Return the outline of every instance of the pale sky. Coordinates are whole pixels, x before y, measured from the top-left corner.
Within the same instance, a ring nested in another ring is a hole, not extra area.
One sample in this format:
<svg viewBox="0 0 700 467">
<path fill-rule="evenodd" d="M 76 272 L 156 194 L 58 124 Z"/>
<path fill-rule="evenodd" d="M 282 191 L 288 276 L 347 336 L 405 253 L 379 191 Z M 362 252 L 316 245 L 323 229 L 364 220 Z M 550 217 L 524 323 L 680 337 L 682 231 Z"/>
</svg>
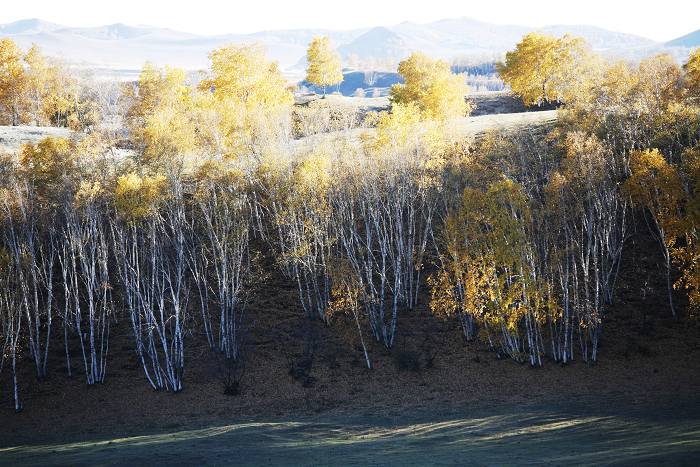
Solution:
<svg viewBox="0 0 700 467">
<path fill-rule="evenodd" d="M 520 0 L 442 0 L 400 1 L 372 0 L 327 1 L 309 0 L 295 1 L 273 0 L 221 1 L 211 0 L 37 0 L 5 1 L 0 10 L 0 24 L 27 18 L 37 18 L 70 26 L 95 26 L 120 22 L 132 25 L 145 24 L 201 34 L 247 33 L 270 29 L 313 28 L 346 29 L 379 25 L 390 26 L 403 21 L 428 22 L 439 19 L 466 16 L 474 19 L 501 24 L 515 24 L 536 27 L 555 24 L 587 24 L 618 31 L 636 34 L 660 41 L 666 41 L 700 28 L 700 0 L 636 0 Z"/>
</svg>

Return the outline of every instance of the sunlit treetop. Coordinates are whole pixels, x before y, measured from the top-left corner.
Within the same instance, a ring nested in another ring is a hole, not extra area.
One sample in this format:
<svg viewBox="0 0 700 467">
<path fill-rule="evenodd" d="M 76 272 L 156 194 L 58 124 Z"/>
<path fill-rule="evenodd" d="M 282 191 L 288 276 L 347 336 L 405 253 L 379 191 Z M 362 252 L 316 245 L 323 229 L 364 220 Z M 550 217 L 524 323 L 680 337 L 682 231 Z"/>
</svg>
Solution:
<svg viewBox="0 0 700 467">
<path fill-rule="evenodd" d="M 200 83 L 200 89 L 212 92 L 216 99 L 250 107 L 261 106 L 268 109 L 293 104 L 293 98 L 286 81 L 275 62 L 269 62 L 265 56 L 264 47 L 257 45 L 247 45 L 241 46 L 231 45 L 214 50 L 210 55 L 211 67 L 210 75 Z"/>
<path fill-rule="evenodd" d="M 140 75 L 137 88 L 128 88 L 133 102 L 127 114 L 127 120 L 132 139 L 143 154 L 143 163 L 157 167 L 178 168 L 182 163 L 183 157 L 195 151 L 197 138 L 196 123 L 193 119 L 193 103 L 192 90 L 188 85 L 184 70 L 173 68 L 160 69 L 147 62 Z"/>
<path fill-rule="evenodd" d="M 162 175 L 147 176 L 142 177 L 134 173 L 131 173 L 118 178 L 114 194 L 115 198 L 115 206 L 118 214 L 127 222 L 138 222 L 146 220 L 156 214 L 161 203 L 167 195 L 167 179 Z"/>
<path fill-rule="evenodd" d="M 470 107 L 464 98 L 469 90 L 463 77 L 452 72 L 448 62 L 441 60 L 434 60 L 422 53 L 413 53 L 410 57 L 400 62 L 398 70 L 404 80 L 404 84 L 393 85 L 391 89 L 391 99 L 394 104 L 415 104 L 422 113 L 424 118 L 441 120 L 468 115 Z"/>
<path fill-rule="evenodd" d="M 17 96 L 22 96 L 24 92 L 25 81 L 23 77 L 24 71 L 22 60 L 22 52 L 12 39 L 4 38 L 0 40 L 0 110 L 4 120 L 3 124 L 9 124 L 16 125 L 21 123 L 22 108 L 18 104 Z"/>
<path fill-rule="evenodd" d="M 339 54 L 333 50 L 329 38 L 325 36 L 323 37 L 317 37 L 312 40 L 307 51 L 307 60 L 308 64 L 306 80 L 312 84 L 322 87 L 324 95 L 327 86 L 331 86 L 339 83 L 343 81 L 341 61 Z"/>
<path fill-rule="evenodd" d="M 688 89 L 693 95 L 695 97 L 700 97 L 700 48 L 696 48 L 691 53 L 687 62 L 684 66 L 684 70 L 686 74 L 686 82 Z"/>
<path fill-rule="evenodd" d="M 589 48 L 584 40 L 567 35 L 560 38 L 536 32 L 524 36 L 513 51 L 507 52 L 505 63 L 499 64 L 498 69 L 499 75 L 514 93 L 522 97 L 525 104 L 530 105 L 565 102 L 575 98 L 585 90 L 589 84 L 589 79 L 595 70 L 591 66 L 591 56 Z"/>
<path fill-rule="evenodd" d="M 226 157 L 234 157 L 253 154 L 259 156 L 282 132 L 294 101 L 292 92 L 276 63 L 266 60 L 264 49 L 258 45 L 247 45 L 241 46 L 231 45 L 215 50 L 210 54 L 211 68 L 199 88 L 206 96 L 200 100 L 199 105 L 209 117 L 202 131 L 208 134 L 207 138 L 213 145 L 213 152 Z"/>
</svg>

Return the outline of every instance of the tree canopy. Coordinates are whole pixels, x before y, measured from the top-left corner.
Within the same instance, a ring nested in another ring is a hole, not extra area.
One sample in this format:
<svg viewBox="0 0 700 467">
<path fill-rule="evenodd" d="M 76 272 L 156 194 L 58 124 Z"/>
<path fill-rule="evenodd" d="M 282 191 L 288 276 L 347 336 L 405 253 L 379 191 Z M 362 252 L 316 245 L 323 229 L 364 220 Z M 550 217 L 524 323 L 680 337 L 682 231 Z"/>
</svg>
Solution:
<svg viewBox="0 0 700 467">
<path fill-rule="evenodd" d="M 442 60 L 434 60 L 422 53 L 414 53 L 408 58 L 400 62 L 398 70 L 405 83 L 392 85 L 390 95 L 392 102 L 399 104 L 415 103 L 426 118 L 441 120 L 468 115 L 470 107 L 464 98 L 469 90 L 462 76 L 457 75 L 452 72 L 448 63 Z"/>
<path fill-rule="evenodd" d="M 596 69 L 591 66 L 591 56 L 587 45 L 583 39 L 568 35 L 558 38 L 533 31 L 522 38 L 514 50 L 507 53 L 505 63 L 498 64 L 497 70 L 502 80 L 511 88 L 514 93 L 522 97 L 526 105 L 541 105 L 549 103 L 567 102 L 581 92 L 587 86 Z"/>
</svg>

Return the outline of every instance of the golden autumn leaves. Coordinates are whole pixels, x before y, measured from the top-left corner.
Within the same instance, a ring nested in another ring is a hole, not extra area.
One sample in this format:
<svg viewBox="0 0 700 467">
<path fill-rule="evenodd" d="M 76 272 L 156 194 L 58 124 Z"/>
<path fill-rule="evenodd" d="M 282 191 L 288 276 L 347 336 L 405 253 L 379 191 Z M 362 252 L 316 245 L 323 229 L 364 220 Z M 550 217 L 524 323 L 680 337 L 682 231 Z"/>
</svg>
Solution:
<svg viewBox="0 0 700 467">
<path fill-rule="evenodd" d="M 339 83 L 343 81 L 343 76 L 340 55 L 332 49 L 329 37 L 316 37 L 310 42 L 307 52 L 307 60 L 308 64 L 306 80 L 313 85 L 321 87 L 325 97 L 326 88 Z"/>
<path fill-rule="evenodd" d="M 517 45 L 515 50 L 507 53 L 505 63 L 498 65 L 498 74 L 515 93 L 522 97 L 526 105 L 539 105 L 558 102 L 566 102 L 578 94 L 596 68 L 588 46 L 584 40 L 567 35 L 559 38 L 535 32 L 526 35 Z"/>
<path fill-rule="evenodd" d="M 95 107 L 83 94 L 85 90 L 81 88 L 79 81 L 63 64 L 42 54 L 38 47 L 33 46 L 24 54 L 11 39 L 0 39 L 0 124 L 9 125 L 31 124 L 38 125 L 66 126 L 75 129 L 82 129 L 95 124 L 98 117 Z"/>
<path fill-rule="evenodd" d="M 681 270 L 681 276 L 675 283 L 676 288 L 683 287 L 689 290 L 692 309 L 699 306 L 697 290 L 700 284 L 696 263 L 698 255 L 695 251 L 697 220 L 691 207 L 697 198 L 693 172 L 697 152 L 699 121 L 698 99 L 700 95 L 700 49 L 692 51 L 682 69 L 669 55 L 659 55 L 641 60 L 637 66 L 621 61 L 607 61 L 594 54 L 582 40 L 566 36 L 559 38 L 534 33 L 526 35 L 515 49 L 507 54 L 505 63 L 499 66 L 499 75 L 527 104 L 538 105 L 549 103 L 565 104 L 562 119 L 564 126 L 605 137 L 607 150 L 621 154 L 624 159 L 624 193 L 640 208 L 647 212 L 663 253 L 671 307 L 673 312 L 671 264 L 674 260 Z"/>
<path fill-rule="evenodd" d="M 134 142 L 141 147 L 146 162 L 163 168 L 172 167 L 174 162 L 188 163 L 187 158 L 193 156 L 236 157 L 243 154 L 260 154 L 278 129 L 279 120 L 287 118 L 286 113 L 293 103 L 293 96 L 276 65 L 266 59 L 260 46 L 228 46 L 211 53 L 211 67 L 195 89 L 190 86 L 184 71 L 170 68 L 159 70 L 148 64 L 144 67 L 137 86 L 131 89 L 133 103 L 127 117 Z M 181 165 L 176 163 L 175 168 L 183 169 Z"/>
<path fill-rule="evenodd" d="M 685 288 L 688 292 L 691 311 L 695 313 L 700 309 L 700 271 L 698 267 L 700 256 L 698 241 L 698 226 L 700 222 L 698 207 L 698 179 L 700 163 L 700 152 L 696 149 L 686 150 L 682 156 L 682 163 L 678 166 L 669 163 L 659 149 L 634 150 L 630 156 L 630 176 L 625 183 L 624 188 L 636 205 L 648 212 L 656 232 L 657 239 L 663 251 L 671 306 L 675 313 L 670 291 L 671 285 L 670 275 L 672 262 L 679 267 L 681 274 L 672 286 L 676 288 Z"/>
<path fill-rule="evenodd" d="M 471 109 L 465 98 L 469 90 L 461 76 L 452 73 L 449 64 L 443 60 L 435 60 L 421 53 L 414 53 L 406 59 L 400 62 L 398 69 L 399 74 L 404 78 L 404 84 L 397 84 L 391 87 L 391 99 L 394 104 L 405 105 L 416 105 L 424 119 L 443 120 L 468 115 Z"/>
</svg>

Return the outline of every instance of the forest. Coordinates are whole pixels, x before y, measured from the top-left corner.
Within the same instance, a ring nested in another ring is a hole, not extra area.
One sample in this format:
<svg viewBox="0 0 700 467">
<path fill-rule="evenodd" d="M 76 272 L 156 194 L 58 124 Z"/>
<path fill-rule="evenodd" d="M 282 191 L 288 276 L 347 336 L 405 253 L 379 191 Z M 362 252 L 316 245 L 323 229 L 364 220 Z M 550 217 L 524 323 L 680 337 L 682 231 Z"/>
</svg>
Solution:
<svg viewBox="0 0 700 467">
<path fill-rule="evenodd" d="M 532 33 L 525 36 L 496 68 L 503 83 L 529 107 L 558 108 L 554 127 L 527 131 L 489 131 L 477 137 L 459 137 L 454 124 L 473 110 L 464 75 L 454 73 L 449 63 L 415 52 L 397 66 L 404 82 L 390 88 L 390 110 L 361 112 L 332 107 L 324 91 L 343 79 L 340 60 L 325 37 L 309 44 L 307 81 L 323 89 L 324 96 L 303 105 L 295 104 L 294 89 L 259 45 L 231 45 L 210 52 L 210 68 L 195 76 L 174 68 L 144 65 L 138 81 L 116 85 L 91 82 L 34 47 L 25 52 L 9 39 L 0 39 L 0 125 L 68 126 L 73 132 L 70 138 L 49 137 L 0 157 L 0 378 L 10 380 L 15 411 L 23 409 L 21 366 L 30 367 L 39 384 L 51 384 L 50 352 L 62 351 L 66 373 L 92 386 L 109 380 L 112 333 L 120 329 L 128 332 L 143 387 L 172 392 L 187 391 L 188 347 L 194 341 L 206 342 L 210 359 L 222 359 L 228 372 L 223 390 L 236 395 L 251 351 L 246 341 L 256 325 L 248 312 L 249 303 L 277 273 L 293 283 L 304 326 L 320 325 L 348 336 L 348 352 L 356 352 L 367 371 L 374 371 L 376 350 L 397 348 L 404 319 L 423 305 L 465 339 L 504 359 L 535 367 L 581 361 L 593 366 L 608 355 L 601 341 L 609 310 L 615 305 L 619 271 L 632 233 L 644 228 L 659 252 L 667 314 L 683 328 L 697 328 L 700 306 L 700 48 L 683 65 L 663 54 L 633 64 L 598 55 L 580 38 Z"/>
</svg>

